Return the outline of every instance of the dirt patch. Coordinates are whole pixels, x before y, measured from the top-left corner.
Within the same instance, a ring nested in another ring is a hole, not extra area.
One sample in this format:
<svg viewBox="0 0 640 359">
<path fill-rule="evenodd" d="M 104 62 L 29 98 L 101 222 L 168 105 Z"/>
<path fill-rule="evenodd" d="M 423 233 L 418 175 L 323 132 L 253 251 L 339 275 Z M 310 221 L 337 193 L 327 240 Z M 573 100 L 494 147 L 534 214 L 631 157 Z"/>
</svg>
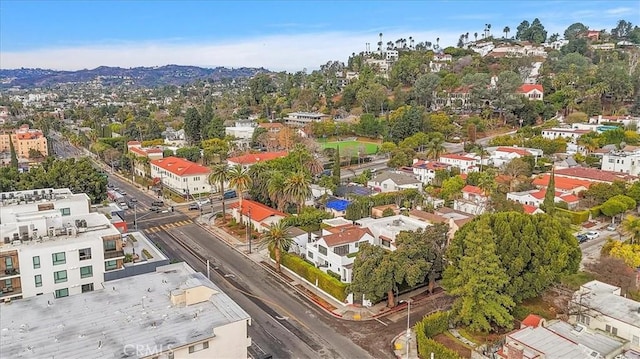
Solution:
<svg viewBox="0 0 640 359">
<path fill-rule="evenodd" d="M 314 302 L 318 304 L 324 308 L 330 311 L 337 309 L 337 308 L 326 301 L 322 298 L 318 296 L 314 293 L 306 288 L 302 285 L 301 284 L 297 284 L 296 286 L 297 290 L 304 292 L 306 296 L 311 298 Z"/>
<path fill-rule="evenodd" d="M 438 334 L 432 339 L 442 344 L 449 349 L 454 351 L 458 353 L 461 357 L 466 358 L 471 358 L 471 350 L 463 345 L 458 341 L 456 339 L 452 338 L 445 334 Z"/>
</svg>

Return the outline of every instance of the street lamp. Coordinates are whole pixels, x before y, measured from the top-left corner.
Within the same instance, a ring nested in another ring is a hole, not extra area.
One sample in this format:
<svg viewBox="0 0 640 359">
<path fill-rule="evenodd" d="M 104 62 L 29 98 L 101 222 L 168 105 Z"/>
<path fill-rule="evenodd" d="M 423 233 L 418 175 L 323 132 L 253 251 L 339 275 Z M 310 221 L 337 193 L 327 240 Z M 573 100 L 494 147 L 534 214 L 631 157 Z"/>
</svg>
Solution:
<svg viewBox="0 0 640 359">
<path fill-rule="evenodd" d="M 412 300 L 403 300 L 398 303 L 407 303 L 408 305 L 407 323 L 406 336 L 406 358 L 409 359 L 409 358 L 410 346 L 409 348 L 411 334 L 410 331 L 410 316 L 411 304 Z"/>
<path fill-rule="evenodd" d="M 137 204 L 134 203 L 134 224 L 136 232 L 138 230 L 137 215 Z"/>
</svg>

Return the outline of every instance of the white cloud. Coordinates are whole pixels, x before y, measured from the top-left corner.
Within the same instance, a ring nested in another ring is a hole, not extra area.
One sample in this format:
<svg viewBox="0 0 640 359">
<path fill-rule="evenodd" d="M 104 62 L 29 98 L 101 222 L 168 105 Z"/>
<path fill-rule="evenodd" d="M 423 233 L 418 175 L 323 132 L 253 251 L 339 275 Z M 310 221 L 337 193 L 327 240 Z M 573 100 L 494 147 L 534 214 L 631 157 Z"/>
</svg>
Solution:
<svg viewBox="0 0 640 359">
<path fill-rule="evenodd" d="M 614 16 L 621 15 L 625 15 L 630 14 L 634 12 L 634 9 L 627 7 L 616 7 L 618 8 L 613 8 L 605 11 L 606 14 Z"/>
<path fill-rule="evenodd" d="M 216 66 L 239 67 L 263 67 L 277 71 L 298 71 L 304 68 L 314 69 L 330 60 L 346 61 L 352 52 L 359 52 L 365 50 L 365 43 L 369 43 L 372 50 L 377 49 L 378 30 L 356 33 L 333 32 L 270 36 L 234 41 L 202 43 L 180 43 L 174 40 L 138 43 L 125 43 L 89 45 L 10 52 L 6 51 L 0 52 L 0 63 L 2 68 L 36 67 L 65 70 L 74 70 L 103 66 L 113 66 L 130 67 L 175 64 L 211 67 Z M 442 31 L 416 32 L 385 29 L 383 43 L 412 36 L 416 43 L 429 40 L 435 44 L 435 39 L 439 37 L 441 46 L 455 45 L 460 32 Z"/>
</svg>

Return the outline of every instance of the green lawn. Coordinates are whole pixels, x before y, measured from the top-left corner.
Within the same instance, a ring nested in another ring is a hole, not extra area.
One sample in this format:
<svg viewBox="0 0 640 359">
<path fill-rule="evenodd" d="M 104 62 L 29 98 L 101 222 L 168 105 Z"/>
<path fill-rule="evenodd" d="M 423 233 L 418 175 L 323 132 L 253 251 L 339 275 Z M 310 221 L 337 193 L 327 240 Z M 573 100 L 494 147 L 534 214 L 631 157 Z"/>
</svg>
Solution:
<svg viewBox="0 0 640 359">
<path fill-rule="evenodd" d="M 330 142 L 321 143 L 322 149 L 329 148 L 339 148 L 341 155 L 349 153 L 353 156 L 357 156 L 359 150 L 363 149 L 367 155 L 375 154 L 378 149 L 378 145 L 373 143 L 361 142 L 353 140 L 348 141 Z"/>
</svg>

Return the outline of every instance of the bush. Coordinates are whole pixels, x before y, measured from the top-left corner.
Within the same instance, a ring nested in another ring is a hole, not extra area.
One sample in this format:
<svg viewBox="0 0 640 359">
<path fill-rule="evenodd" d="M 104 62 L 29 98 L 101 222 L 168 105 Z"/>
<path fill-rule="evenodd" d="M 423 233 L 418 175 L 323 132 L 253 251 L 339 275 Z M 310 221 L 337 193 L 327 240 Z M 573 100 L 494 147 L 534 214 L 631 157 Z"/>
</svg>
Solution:
<svg viewBox="0 0 640 359">
<path fill-rule="evenodd" d="M 153 257 L 147 249 L 143 249 L 142 252 L 142 253 L 145 257 L 147 259 L 152 259 Z"/>
<path fill-rule="evenodd" d="M 317 268 L 299 256 L 283 253 L 281 257 L 281 264 L 294 272 L 312 284 L 317 284 L 318 287 L 335 298 L 342 302 L 346 299 L 347 295 L 346 289 L 347 285 L 339 280 Z M 274 259 L 273 251 L 271 251 L 270 257 Z"/>
<path fill-rule="evenodd" d="M 449 312 L 436 312 L 423 318 L 420 323 L 422 323 L 424 332 L 427 337 L 431 338 L 439 334 L 444 332 L 448 330 L 449 324 Z"/>
<path fill-rule="evenodd" d="M 593 207 L 589 210 L 591 214 L 591 217 L 594 218 L 599 217 L 601 214 L 601 208 L 600 206 L 597 206 Z"/>
<path fill-rule="evenodd" d="M 432 339 L 424 337 L 425 338 L 421 338 L 420 334 L 417 335 L 418 345 L 418 351 L 420 358 L 430 358 L 431 353 L 433 353 L 435 358 L 442 359 L 461 359 L 460 355 L 456 352 L 446 347 L 442 344 Z"/>
<path fill-rule="evenodd" d="M 449 312 L 437 312 L 427 316 L 426 316 L 413 327 L 416 334 L 416 338 L 418 345 L 418 352 L 421 358 L 429 358 L 432 352 L 436 358 L 455 359 L 461 358 L 458 354 L 432 339 L 431 338 L 446 331 L 448 329 L 449 321 Z"/>
<path fill-rule="evenodd" d="M 334 278 L 335 278 L 339 280 L 341 280 L 341 278 L 340 274 L 334 272 L 330 270 L 327 270 L 327 274 Z"/>
<path fill-rule="evenodd" d="M 590 212 L 589 210 L 577 211 L 573 211 L 560 208 L 556 207 L 556 211 L 567 215 L 573 225 L 574 224 L 579 225 L 587 221 L 588 221 Z"/>
</svg>

